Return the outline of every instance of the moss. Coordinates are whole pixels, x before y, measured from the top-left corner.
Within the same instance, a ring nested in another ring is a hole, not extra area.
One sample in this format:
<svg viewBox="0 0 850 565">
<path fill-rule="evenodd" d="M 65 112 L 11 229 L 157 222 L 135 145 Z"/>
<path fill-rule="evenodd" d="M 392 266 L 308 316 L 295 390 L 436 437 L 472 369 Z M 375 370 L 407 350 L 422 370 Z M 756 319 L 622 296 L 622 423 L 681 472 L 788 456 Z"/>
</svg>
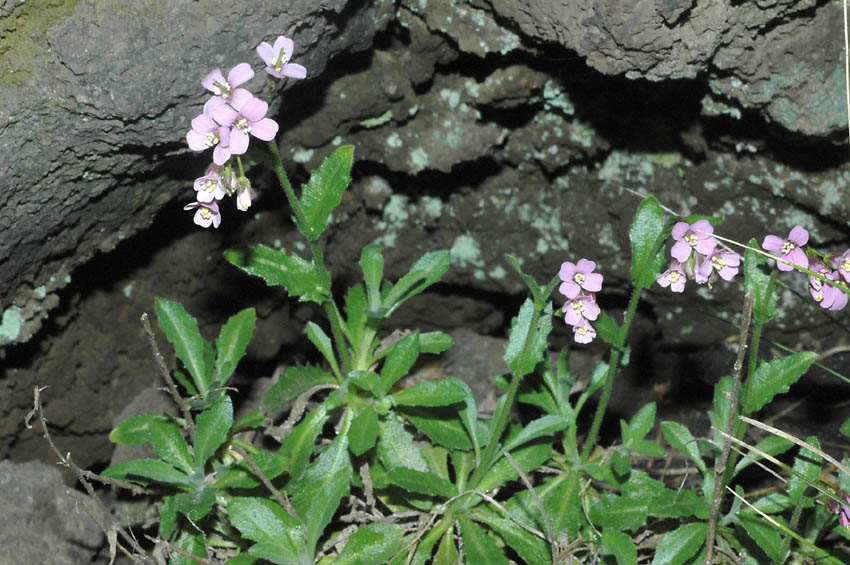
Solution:
<svg viewBox="0 0 850 565">
<path fill-rule="evenodd" d="M 391 121 L 393 117 L 393 113 L 392 110 L 388 110 L 379 116 L 363 120 L 360 123 L 361 126 L 368 128 L 372 128 L 380 126 L 387 123 Z"/>
</svg>

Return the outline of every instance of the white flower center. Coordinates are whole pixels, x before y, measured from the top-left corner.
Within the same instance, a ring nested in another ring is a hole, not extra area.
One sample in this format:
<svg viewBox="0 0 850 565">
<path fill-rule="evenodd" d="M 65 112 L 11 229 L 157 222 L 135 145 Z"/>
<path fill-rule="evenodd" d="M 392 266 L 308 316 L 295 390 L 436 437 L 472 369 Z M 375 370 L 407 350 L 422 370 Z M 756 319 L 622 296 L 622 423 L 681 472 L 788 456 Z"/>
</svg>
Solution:
<svg viewBox="0 0 850 565">
<path fill-rule="evenodd" d="M 206 142 L 207 147 L 212 147 L 218 144 L 220 141 L 217 131 L 216 131 L 206 133 L 206 139 L 205 144 Z"/>
<path fill-rule="evenodd" d="M 204 220 L 206 220 L 210 219 L 212 215 L 212 211 L 209 208 L 205 207 L 201 207 L 200 212 L 201 215 Z"/>
<path fill-rule="evenodd" d="M 786 239 L 781 249 L 781 254 L 786 255 L 788 254 L 797 247 L 794 243 Z"/>
<path fill-rule="evenodd" d="M 850 259 L 845 258 L 841 263 L 839 269 L 842 270 L 846 272 L 850 271 Z"/>
<path fill-rule="evenodd" d="M 716 270 L 720 270 L 724 267 L 726 266 L 725 262 L 720 255 L 716 255 L 712 257 L 712 264 Z"/>
<path fill-rule="evenodd" d="M 286 55 L 284 49 L 281 49 L 278 54 L 276 58 L 273 59 L 272 63 L 272 67 L 278 72 L 282 72 L 282 68 L 287 64 L 289 59 Z"/>
<path fill-rule="evenodd" d="M 232 98 L 232 89 L 228 83 L 224 83 L 217 81 L 213 81 L 213 89 L 214 94 L 223 98 L 228 101 Z"/>
<path fill-rule="evenodd" d="M 693 233 L 691 232 L 687 232 L 683 238 L 690 246 L 695 248 L 699 242 L 699 238 Z"/>
<path fill-rule="evenodd" d="M 581 273 L 576 273 L 573 278 L 576 283 L 580 285 L 584 283 L 585 279 L 585 275 Z"/>
<path fill-rule="evenodd" d="M 571 302 L 571 307 L 575 312 L 579 313 L 583 313 L 585 310 L 583 304 L 581 300 L 575 300 Z"/>
<path fill-rule="evenodd" d="M 247 134 L 251 132 L 251 128 L 250 124 L 246 118 L 241 117 L 235 123 L 236 127 Z"/>
<path fill-rule="evenodd" d="M 679 271 L 673 271 L 668 278 L 669 278 L 671 283 L 678 282 L 679 278 L 681 278 L 682 275 L 679 274 Z"/>
</svg>

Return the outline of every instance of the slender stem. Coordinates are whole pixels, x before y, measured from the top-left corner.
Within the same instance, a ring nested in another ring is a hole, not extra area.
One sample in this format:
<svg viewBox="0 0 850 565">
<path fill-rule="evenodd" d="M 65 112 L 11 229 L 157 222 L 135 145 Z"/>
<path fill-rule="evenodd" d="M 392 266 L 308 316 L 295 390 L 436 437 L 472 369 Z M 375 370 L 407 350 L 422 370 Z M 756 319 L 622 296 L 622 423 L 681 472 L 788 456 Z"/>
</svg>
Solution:
<svg viewBox="0 0 850 565">
<path fill-rule="evenodd" d="M 300 205 L 284 169 L 278 148 L 275 141 L 273 140 L 268 142 L 269 149 L 274 157 L 273 168 L 286 195 L 290 205 L 300 225 L 305 225 L 303 210 Z"/>
<path fill-rule="evenodd" d="M 616 343 L 612 349 L 604 388 L 589 432 L 582 450 L 581 457 L 582 461 L 586 461 L 594 445 L 605 414 L 612 390 L 615 375 L 617 371 L 622 350 L 624 346 L 631 322 L 634 317 L 643 289 L 642 287 L 636 287 L 633 292 Z"/>
<path fill-rule="evenodd" d="M 739 347 L 735 363 L 733 367 L 733 387 L 730 402 L 730 407 L 726 427 L 728 435 L 724 443 L 722 451 L 714 469 L 715 477 L 714 489 L 711 512 L 707 528 L 706 541 L 707 552 L 704 563 L 708 565 L 712 564 L 717 523 L 725 487 L 731 477 L 729 469 L 733 469 L 735 464 L 734 459 L 729 465 L 729 459 L 732 441 L 731 434 L 736 425 L 737 419 L 738 396 L 746 351 L 749 326 L 751 321 L 754 298 L 754 291 L 750 290 L 745 297 L 739 336 Z"/>
</svg>

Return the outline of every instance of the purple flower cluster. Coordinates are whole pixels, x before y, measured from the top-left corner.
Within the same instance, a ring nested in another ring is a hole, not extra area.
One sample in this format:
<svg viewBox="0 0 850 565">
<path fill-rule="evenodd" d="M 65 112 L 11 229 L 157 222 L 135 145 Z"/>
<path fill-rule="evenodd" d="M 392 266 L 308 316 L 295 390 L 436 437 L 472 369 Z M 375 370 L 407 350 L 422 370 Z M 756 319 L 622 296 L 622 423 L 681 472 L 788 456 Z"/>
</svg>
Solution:
<svg viewBox="0 0 850 565">
<path fill-rule="evenodd" d="M 248 148 L 251 135 L 266 142 L 272 140 L 277 134 L 279 127 L 275 121 L 266 117 L 268 104 L 239 86 L 254 78 L 254 71 L 248 63 L 240 63 L 230 70 L 226 78 L 218 67 L 206 75 L 200 83 L 213 94 L 203 107 L 203 112 L 192 120 L 186 139 L 191 150 L 200 152 L 213 147 L 213 162 L 204 175 L 195 180 L 196 201 L 186 205 L 185 210 L 196 209 L 193 222 L 202 227 L 219 227 L 221 220 L 218 202 L 226 195 L 237 195 L 237 209 L 244 211 L 250 207 L 253 196 L 251 185 L 244 173 L 236 175 L 231 164 L 231 157 L 243 155 Z M 294 50 L 294 45 L 291 39 L 281 36 L 276 39 L 273 46 L 263 41 L 255 50 L 266 65 L 265 69 L 270 80 L 277 81 L 285 77 L 300 79 L 306 77 L 306 70 L 303 66 L 289 62 Z"/>
<path fill-rule="evenodd" d="M 781 271 L 792 271 L 795 266 L 807 269 L 822 276 L 809 275 L 809 290 L 812 297 L 823 308 L 836 311 L 844 308 L 848 302 L 848 296 L 843 290 L 850 281 L 850 248 L 840 255 L 828 255 L 822 260 L 816 257 L 810 259 L 803 247 L 808 243 L 809 233 L 800 225 L 793 227 L 786 239 L 773 235 L 769 235 L 764 238 L 762 245 L 763 249 L 780 253 L 776 262 L 777 269 Z"/>
<path fill-rule="evenodd" d="M 595 273 L 596 263 L 590 260 L 581 258 L 576 265 L 571 262 L 563 262 L 558 275 L 562 282 L 558 290 L 568 299 L 562 308 L 565 315 L 565 322 L 573 328 L 575 343 L 589 343 L 595 338 L 596 332 L 590 322 L 596 320 L 601 311 L 596 302 L 595 293 L 601 290 L 603 279 L 601 274 Z"/>
<path fill-rule="evenodd" d="M 683 293 L 686 281 L 690 278 L 701 284 L 711 284 L 717 275 L 724 280 L 729 281 L 738 273 L 741 259 L 739 254 L 719 246 L 718 240 L 713 236 L 713 227 L 708 220 L 703 219 L 690 224 L 686 222 L 677 222 L 672 231 L 672 236 L 675 242 L 671 250 L 672 260 L 670 266 L 657 280 L 658 284 L 675 292 Z"/>
</svg>

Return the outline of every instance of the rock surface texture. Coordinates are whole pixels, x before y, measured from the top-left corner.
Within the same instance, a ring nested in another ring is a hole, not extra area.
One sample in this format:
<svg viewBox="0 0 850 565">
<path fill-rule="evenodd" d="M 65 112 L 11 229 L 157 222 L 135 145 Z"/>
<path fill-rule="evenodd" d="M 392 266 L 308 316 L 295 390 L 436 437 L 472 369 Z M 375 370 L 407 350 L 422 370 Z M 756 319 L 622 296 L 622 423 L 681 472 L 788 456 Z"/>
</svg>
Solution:
<svg viewBox="0 0 850 565">
<path fill-rule="evenodd" d="M 628 226 L 641 194 L 652 193 L 675 212 L 725 216 L 720 234 L 743 241 L 805 225 L 813 243 L 839 251 L 848 247 L 850 201 L 840 4 L 831 1 L 561 0 L 406 0 L 390 1 L 299 0 L 283 3 L 134 2 L 84 1 L 0 4 L 0 175 L 5 190 L 0 215 L 0 458 L 42 458 L 46 451 L 38 436 L 21 434 L 33 386 L 51 386 L 42 395 L 60 449 L 72 450 L 81 466 L 109 461 L 112 420 L 141 389 L 152 387 L 157 375 L 138 319 L 159 295 L 183 302 L 209 338 L 238 308 L 257 306 L 260 319 L 256 338 L 236 380 L 247 387 L 305 342 L 299 332 L 313 312 L 237 272 L 222 261 L 221 250 L 242 242 L 300 249 L 281 197 L 270 176 L 249 172 L 259 196 L 247 215 L 224 205 L 222 229 L 201 231 L 181 209 L 209 160 L 187 149 L 184 136 L 207 95 L 199 81 L 210 69 L 249 61 L 260 71 L 253 47 L 282 33 L 295 39 L 296 61 L 308 68 L 308 78 L 276 91 L 271 113 L 280 124 L 279 146 L 296 185 L 337 146 L 353 143 L 357 161 L 352 184 L 326 238 L 328 264 L 346 283 L 357 279 L 360 248 L 373 240 L 385 246 L 386 274 L 397 278 L 422 252 L 449 248 L 453 264 L 444 284 L 398 313 L 397 325 L 501 334 L 523 296 L 523 286 L 503 261 L 505 252 L 516 254 L 539 280 L 552 278 L 562 261 L 592 256 L 606 277 L 602 307 L 620 309 L 629 291 Z M 688 289 L 686 299 L 659 289 L 648 297 L 642 343 L 683 341 L 703 347 L 731 335 L 741 296 L 738 285 Z M 776 323 L 791 343 L 813 348 L 834 346 L 841 316 L 785 308 Z M 681 316 L 685 305 L 699 304 L 700 313 Z M 259 93 L 263 78 L 258 76 L 249 86 Z"/>
</svg>

